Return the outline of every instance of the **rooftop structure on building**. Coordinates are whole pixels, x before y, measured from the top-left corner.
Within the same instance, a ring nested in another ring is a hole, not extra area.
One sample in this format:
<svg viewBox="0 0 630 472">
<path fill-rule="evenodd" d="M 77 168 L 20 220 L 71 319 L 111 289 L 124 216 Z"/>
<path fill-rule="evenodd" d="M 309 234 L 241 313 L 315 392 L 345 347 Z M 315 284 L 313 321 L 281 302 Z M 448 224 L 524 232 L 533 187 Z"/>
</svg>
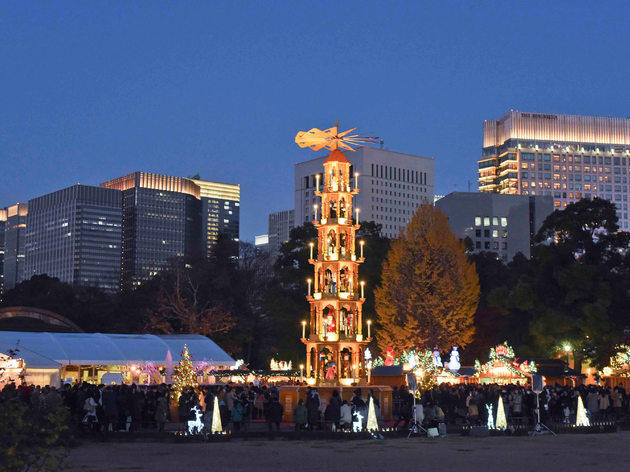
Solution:
<svg viewBox="0 0 630 472">
<path fill-rule="evenodd" d="M 441 198 L 435 206 L 446 214 L 452 231 L 460 239 L 470 238 L 473 245 L 473 251 L 477 253 L 484 251 L 496 253 L 499 259 L 505 262 L 511 261 L 518 252 L 530 259 L 535 237 L 547 216 L 554 210 L 552 196 L 529 196 L 463 192 L 453 192 Z"/>
<path fill-rule="evenodd" d="M 26 281 L 36 274 L 46 274 L 68 284 L 83 286 L 97 286 L 105 290 L 114 291 L 120 289 L 122 230 L 122 199 L 120 190 L 84 185 L 77 185 L 30 200 L 26 226 L 24 277 Z"/>
<path fill-rule="evenodd" d="M 372 221 L 382 225 L 382 234 L 388 237 L 396 237 L 400 229 L 405 227 L 417 207 L 424 203 L 432 203 L 434 199 L 434 159 L 387 150 L 368 147 L 360 147 L 354 152 L 349 151 L 343 154 L 350 163 L 349 183 L 354 189 L 358 185 L 362 191 L 353 198 L 354 208 L 360 210 L 359 220 Z M 321 197 L 314 192 L 323 190 L 324 177 L 322 167 L 329 154 L 295 165 L 295 226 L 316 220 L 316 214 L 321 208 Z"/>
<path fill-rule="evenodd" d="M 267 234 L 263 234 L 265 235 L 261 235 L 255 236 L 255 248 L 258 254 L 264 253 L 268 253 L 269 251 L 269 235 Z"/>
<path fill-rule="evenodd" d="M 628 173 L 630 166 L 630 118 L 625 118 L 529 113 L 511 111 L 502 118 L 484 122 L 482 155 L 479 159 L 479 192 L 552 197 L 555 208 L 562 208 L 582 198 L 604 198 L 616 204 L 621 229 L 628 230 Z"/>
</svg>

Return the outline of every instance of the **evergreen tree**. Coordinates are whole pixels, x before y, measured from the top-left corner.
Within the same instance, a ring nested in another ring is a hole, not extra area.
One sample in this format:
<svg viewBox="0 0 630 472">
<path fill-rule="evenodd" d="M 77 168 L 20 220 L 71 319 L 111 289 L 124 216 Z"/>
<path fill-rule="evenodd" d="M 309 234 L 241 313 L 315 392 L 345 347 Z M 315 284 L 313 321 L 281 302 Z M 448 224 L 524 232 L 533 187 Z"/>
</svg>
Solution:
<svg viewBox="0 0 630 472">
<path fill-rule="evenodd" d="M 192 361 L 192 357 L 189 353 L 187 346 L 185 345 L 182 354 L 182 358 L 177 366 L 172 367 L 175 371 L 172 377 L 172 389 L 175 401 L 178 402 L 184 388 L 187 387 L 197 388 L 198 384 L 196 380 L 196 373 Z"/>
<path fill-rule="evenodd" d="M 398 351 L 413 349 L 430 349 L 436 346 L 464 346 L 471 342 L 474 333 L 473 316 L 478 304 L 479 292 L 479 283 L 474 264 L 468 261 L 463 243 L 457 239 L 450 229 L 446 215 L 431 205 L 421 205 L 404 231 L 394 242 L 383 265 L 382 286 L 376 289 L 376 309 L 380 325 L 377 331 L 379 347 L 384 352 L 389 345 Z"/>
</svg>

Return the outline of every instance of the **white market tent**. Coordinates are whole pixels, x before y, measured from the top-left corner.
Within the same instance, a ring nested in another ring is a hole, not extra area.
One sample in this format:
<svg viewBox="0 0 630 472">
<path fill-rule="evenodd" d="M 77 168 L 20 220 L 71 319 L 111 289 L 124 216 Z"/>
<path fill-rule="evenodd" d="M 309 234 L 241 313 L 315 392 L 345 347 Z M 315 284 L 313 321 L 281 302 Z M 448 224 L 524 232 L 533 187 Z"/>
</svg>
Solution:
<svg viewBox="0 0 630 472">
<path fill-rule="evenodd" d="M 0 331 L 0 352 L 5 354 L 10 350 L 20 349 L 16 356 L 25 360 L 28 371 L 54 370 L 60 372 L 63 367 L 71 365 L 76 366 L 103 365 L 101 366 L 124 365 L 136 363 L 151 363 L 155 365 L 165 365 L 169 350 L 174 364 L 178 363 L 185 344 L 193 358 L 193 365 L 202 363 L 214 366 L 228 367 L 235 366 L 236 362 L 214 342 L 205 336 L 197 335 L 138 335 L 87 333 L 59 333 Z"/>
</svg>

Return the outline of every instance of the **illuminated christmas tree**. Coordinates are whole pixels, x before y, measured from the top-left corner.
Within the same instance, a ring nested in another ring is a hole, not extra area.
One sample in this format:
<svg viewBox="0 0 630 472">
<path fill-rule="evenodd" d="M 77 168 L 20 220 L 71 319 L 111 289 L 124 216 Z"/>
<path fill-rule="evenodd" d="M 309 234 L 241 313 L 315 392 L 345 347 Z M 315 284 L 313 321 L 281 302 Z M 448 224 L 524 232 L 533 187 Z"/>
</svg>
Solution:
<svg viewBox="0 0 630 472">
<path fill-rule="evenodd" d="M 504 407 L 502 398 L 503 397 L 499 396 L 499 399 L 497 411 L 496 426 L 495 424 L 496 429 L 505 429 L 507 428 L 507 424 Z"/>
<path fill-rule="evenodd" d="M 590 426 L 590 421 L 587 416 L 586 413 L 581 396 L 578 396 L 578 403 L 576 421 L 576 426 Z"/>
<path fill-rule="evenodd" d="M 367 431 L 378 431 L 379 428 L 375 411 L 374 403 L 374 399 L 371 397 L 369 401 L 369 406 L 367 424 Z"/>
<path fill-rule="evenodd" d="M 212 433 L 222 432 L 222 425 L 220 417 L 219 404 L 217 395 L 214 398 L 214 405 L 212 419 L 212 425 L 211 429 Z"/>
<path fill-rule="evenodd" d="M 189 353 L 187 346 L 185 345 L 182 354 L 182 359 L 177 366 L 173 367 L 175 372 L 172 377 L 173 381 L 172 385 L 172 389 L 174 400 L 178 402 L 184 388 L 189 387 L 195 388 L 199 385 L 196 380 L 197 375 L 192 362 L 192 357 Z"/>
</svg>

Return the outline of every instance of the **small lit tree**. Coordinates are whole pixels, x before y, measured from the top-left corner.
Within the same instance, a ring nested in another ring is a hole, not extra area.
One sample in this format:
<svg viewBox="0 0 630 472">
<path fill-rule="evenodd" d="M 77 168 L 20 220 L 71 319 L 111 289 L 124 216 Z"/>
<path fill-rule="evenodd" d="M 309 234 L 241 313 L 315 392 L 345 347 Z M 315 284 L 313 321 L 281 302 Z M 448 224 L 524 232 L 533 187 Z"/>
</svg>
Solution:
<svg viewBox="0 0 630 472">
<path fill-rule="evenodd" d="M 189 353 L 187 346 L 185 345 L 182 354 L 182 358 L 178 365 L 174 366 L 174 370 L 172 388 L 174 399 L 178 404 L 178 402 L 184 388 L 187 387 L 197 388 L 198 384 L 196 380 L 196 372 L 193 366 L 192 357 Z"/>
</svg>

